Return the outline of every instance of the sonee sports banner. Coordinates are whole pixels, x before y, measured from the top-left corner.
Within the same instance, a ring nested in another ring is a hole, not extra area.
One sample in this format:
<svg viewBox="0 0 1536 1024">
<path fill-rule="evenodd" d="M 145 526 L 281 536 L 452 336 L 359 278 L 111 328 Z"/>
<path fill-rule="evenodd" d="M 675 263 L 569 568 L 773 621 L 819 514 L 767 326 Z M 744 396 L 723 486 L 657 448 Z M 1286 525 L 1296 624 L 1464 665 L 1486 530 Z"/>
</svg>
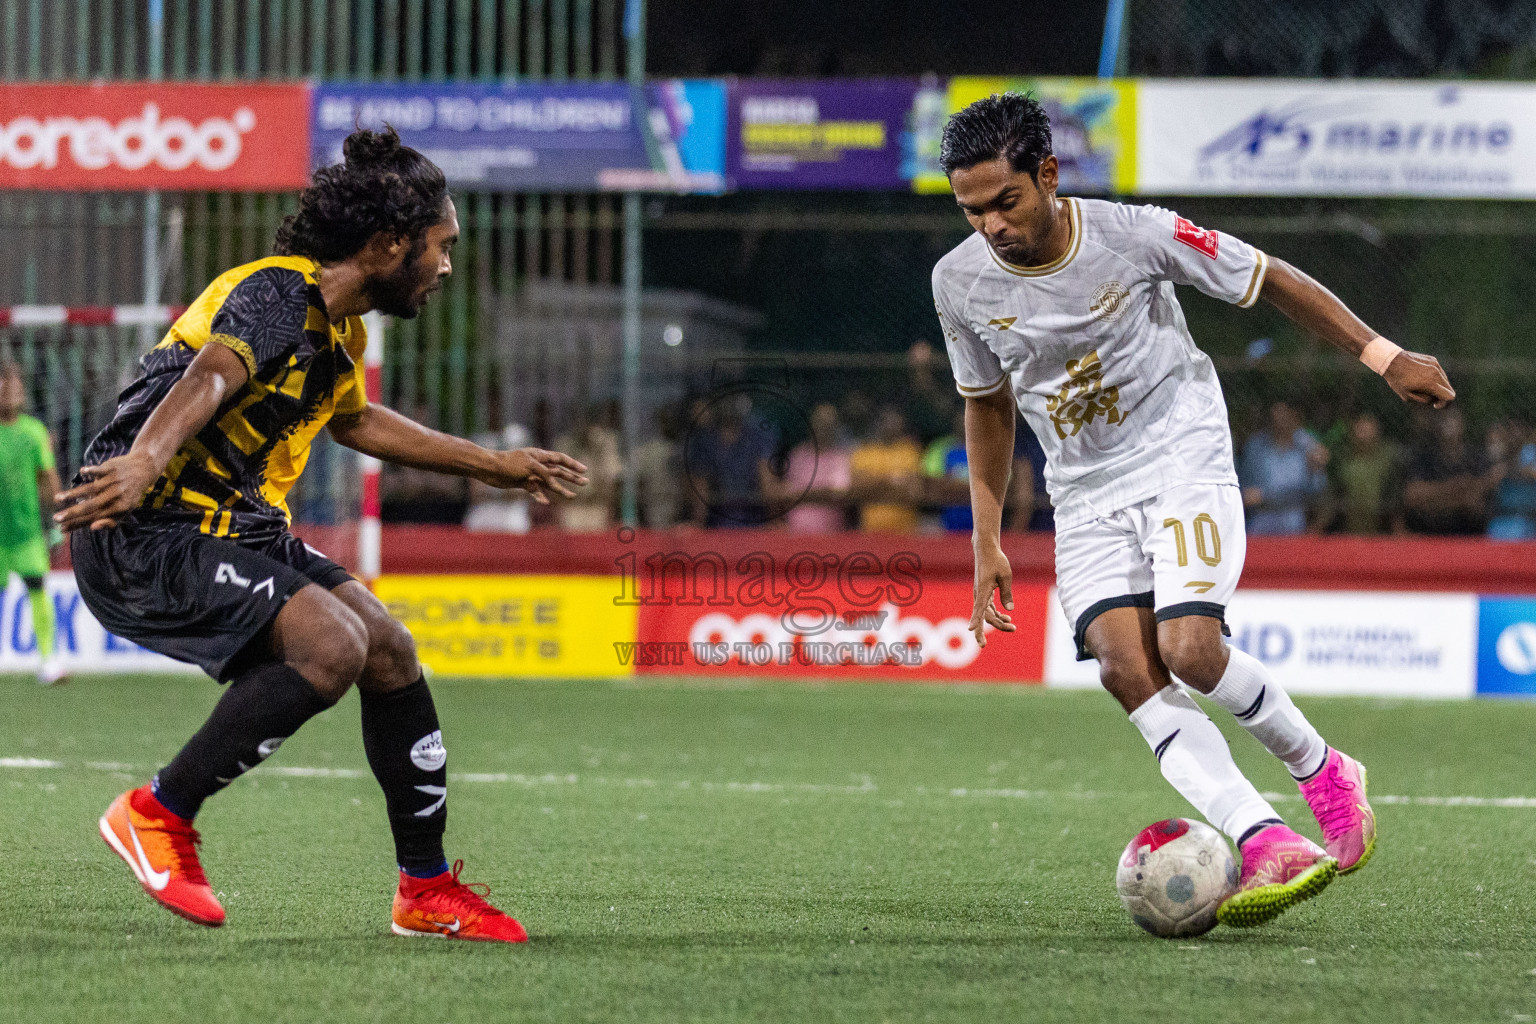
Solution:
<svg viewBox="0 0 1536 1024">
<path fill-rule="evenodd" d="M 277 191 L 302 188 L 308 181 L 309 88 L 302 84 L 93 83 L 87 84 L 0 84 L 0 189 Z"/>
</svg>

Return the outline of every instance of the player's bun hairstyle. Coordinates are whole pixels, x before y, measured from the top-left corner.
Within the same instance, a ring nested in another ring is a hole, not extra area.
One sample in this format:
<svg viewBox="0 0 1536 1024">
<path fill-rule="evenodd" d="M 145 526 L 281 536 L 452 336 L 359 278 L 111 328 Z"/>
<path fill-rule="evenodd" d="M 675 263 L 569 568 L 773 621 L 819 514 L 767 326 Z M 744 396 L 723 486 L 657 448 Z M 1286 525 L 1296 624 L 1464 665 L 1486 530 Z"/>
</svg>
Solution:
<svg viewBox="0 0 1536 1024">
<path fill-rule="evenodd" d="M 396 131 L 387 124 L 382 132 L 358 129 L 346 138 L 343 146 L 344 162 L 316 170 L 311 185 L 301 192 L 299 213 L 286 217 L 278 230 L 273 250 L 275 255 L 303 255 L 324 263 L 345 259 L 357 253 L 374 234 L 382 231 L 393 237 L 415 240 L 423 231 L 442 218 L 448 192 L 443 172 L 419 152 L 402 144 Z"/>
<path fill-rule="evenodd" d="M 940 162 L 945 174 L 999 158 L 1006 158 L 1014 171 L 1027 173 L 1036 178 L 1041 162 L 1053 152 L 1050 122 L 1042 106 L 1030 94 L 1002 93 L 976 101 L 950 117 L 944 128 L 940 151 Z"/>
</svg>

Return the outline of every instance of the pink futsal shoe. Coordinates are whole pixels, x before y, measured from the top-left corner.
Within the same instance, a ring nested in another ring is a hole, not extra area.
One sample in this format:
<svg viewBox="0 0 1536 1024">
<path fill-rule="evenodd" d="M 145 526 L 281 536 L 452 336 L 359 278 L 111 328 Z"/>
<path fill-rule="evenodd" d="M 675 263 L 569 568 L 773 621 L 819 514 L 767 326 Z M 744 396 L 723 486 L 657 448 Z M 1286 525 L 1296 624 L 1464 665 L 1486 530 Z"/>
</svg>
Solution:
<svg viewBox="0 0 1536 1024">
<path fill-rule="evenodd" d="M 1309 779 L 1298 783 L 1301 792 L 1321 826 L 1328 853 L 1339 861 L 1339 874 L 1347 874 L 1363 866 L 1373 854 L 1376 840 L 1376 827 L 1374 814 L 1367 800 L 1367 770 L 1352 758 L 1331 747 L 1322 769 Z"/>
<path fill-rule="evenodd" d="M 1241 846 L 1241 879 L 1238 891 L 1221 904 L 1217 911 L 1218 923 L 1235 927 L 1251 927 L 1265 923 L 1291 907 L 1320 893 L 1334 878 L 1338 869 L 1338 862 L 1323 849 L 1281 823 L 1261 830 Z"/>
</svg>

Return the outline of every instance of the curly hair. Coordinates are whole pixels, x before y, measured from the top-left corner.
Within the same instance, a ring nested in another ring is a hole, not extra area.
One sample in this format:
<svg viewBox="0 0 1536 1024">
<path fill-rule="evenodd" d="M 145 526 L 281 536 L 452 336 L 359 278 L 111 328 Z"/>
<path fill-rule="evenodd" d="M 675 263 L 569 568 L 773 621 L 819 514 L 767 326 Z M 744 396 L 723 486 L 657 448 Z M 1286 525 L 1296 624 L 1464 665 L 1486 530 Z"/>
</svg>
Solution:
<svg viewBox="0 0 1536 1024">
<path fill-rule="evenodd" d="M 1028 94 L 1004 93 L 978 100 L 950 117 L 943 131 L 939 161 L 946 174 L 1002 157 L 1006 158 L 1014 171 L 1028 173 L 1034 179 L 1045 157 L 1052 154 L 1051 126 L 1047 115 L 1038 101 Z"/>
<path fill-rule="evenodd" d="M 317 169 L 310 185 L 301 192 L 299 212 L 285 218 L 277 233 L 273 250 L 275 255 L 303 255 L 324 263 L 346 259 L 358 252 L 376 232 L 413 240 L 442 217 L 448 193 L 443 171 L 416 150 L 402 145 L 397 132 L 387 124 L 381 132 L 360 128 L 347 137 L 343 146 L 344 162 Z"/>
</svg>

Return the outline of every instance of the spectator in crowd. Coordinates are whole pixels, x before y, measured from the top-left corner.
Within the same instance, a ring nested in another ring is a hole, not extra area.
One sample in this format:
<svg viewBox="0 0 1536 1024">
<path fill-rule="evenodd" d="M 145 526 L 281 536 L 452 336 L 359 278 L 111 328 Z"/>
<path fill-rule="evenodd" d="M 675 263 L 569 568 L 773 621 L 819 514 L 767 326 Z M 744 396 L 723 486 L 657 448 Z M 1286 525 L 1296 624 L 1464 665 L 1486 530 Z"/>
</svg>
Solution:
<svg viewBox="0 0 1536 1024">
<path fill-rule="evenodd" d="M 925 340 L 918 340 L 911 345 L 907 354 L 908 376 L 905 397 L 905 415 L 908 428 L 924 444 L 949 433 L 955 412 L 962 404 L 946 367 L 942 366 L 933 345 Z"/>
<path fill-rule="evenodd" d="M 893 406 L 884 406 L 877 415 L 875 438 L 854 448 L 850 460 L 852 488 L 860 503 L 859 529 L 876 532 L 909 533 L 916 529 L 918 522 L 918 503 L 922 494 L 922 450 L 914 439 L 910 437 L 901 411 Z"/>
<path fill-rule="evenodd" d="M 710 405 L 704 415 L 696 416 L 685 450 L 685 461 L 697 504 L 695 516 L 704 526 L 734 528 L 763 525 L 769 518 L 765 497 L 772 474 L 769 463 L 777 448 L 777 432 L 755 409 L 750 395 L 736 393 Z"/>
<path fill-rule="evenodd" d="M 1348 433 L 1341 453 L 1330 464 L 1336 512 L 1335 528 L 1349 534 L 1401 533 L 1405 529 L 1403 519 L 1403 456 L 1397 447 L 1383 438 L 1380 423 L 1375 415 L 1367 412 L 1354 417 L 1348 424 Z"/>
<path fill-rule="evenodd" d="M 588 467 L 589 485 L 573 498 L 559 503 L 557 511 L 561 528 L 570 532 L 584 533 L 605 532 L 612 527 L 622 466 L 617 430 L 604 421 L 604 409 L 594 409 L 580 419 L 572 431 L 557 440 L 557 449 L 568 454 Z"/>
<path fill-rule="evenodd" d="M 463 522 L 467 507 L 466 480 L 386 462 L 381 472 L 382 517 L 385 521 L 457 525 Z M 425 403 L 417 403 L 410 417 L 423 425 L 433 426 L 431 411 Z"/>
<path fill-rule="evenodd" d="M 1046 459 L 1043 449 L 1030 426 L 1020 417 L 1015 426 L 1014 467 L 1005 514 L 1010 530 L 1054 532 L 1054 510 L 1049 499 L 1044 478 Z"/>
<path fill-rule="evenodd" d="M 677 405 L 660 406 L 655 413 L 656 434 L 638 446 L 635 455 L 637 499 L 641 521 L 650 529 L 664 530 L 675 526 L 683 516 L 681 482 L 684 474 L 680 441 L 682 433 L 681 416 Z"/>
<path fill-rule="evenodd" d="M 1493 483 L 1484 453 L 1467 438 L 1464 418 L 1460 410 L 1453 407 L 1419 416 L 1419 441 L 1409 463 L 1404 491 L 1405 519 L 1408 529 L 1416 533 L 1438 535 L 1481 534 L 1487 526 L 1487 495 Z"/>
<path fill-rule="evenodd" d="M 812 435 L 793 448 L 789 454 L 786 472 L 782 480 L 774 480 L 773 501 L 775 513 L 787 508 L 784 517 L 789 530 L 801 533 L 837 532 L 847 528 L 847 496 L 851 481 L 850 466 L 851 448 L 844 438 L 837 407 L 829 402 L 821 402 L 813 408 L 809 420 Z"/>
<path fill-rule="evenodd" d="M 1494 481 L 1491 497 L 1491 514 L 1487 533 L 1490 538 L 1501 540 L 1523 540 L 1536 539 L 1536 440 L 1528 426 L 1518 420 L 1510 419 L 1496 424 L 1489 430 L 1486 447 Z"/>
<path fill-rule="evenodd" d="M 928 481 L 927 496 L 929 501 L 939 506 L 938 524 L 943 530 L 953 532 L 972 531 L 973 523 L 969 499 L 968 462 L 965 441 L 964 408 L 955 414 L 950 432 L 932 442 L 926 449 L 923 459 L 923 472 Z"/>
<path fill-rule="evenodd" d="M 840 404 L 840 417 L 846 438 L 865 438 L 874 431 L 876 411 L 874 404 L 865 392 L 855 388 L 845 393 Z"/>
<path fill-rule="evenodd" d="M 1325 491 L 1328 451 L 1302 425 L 1297 409 L 1285 402 L 1275 402 L 1270 411 L 1268 427 L 1252 436 L 1244 448 L 1240 471 L 1244 503 L 1249 511 L 1247 531 L 1255 535 L 1297 535 L 1307 530 L 1309 503 Z"/>
<path fill-rule="evenodd" d="M 530 528 L 529 497 L 523 492 L 498 489 L 472 479 L 469 484 L 469 505 L 464 521 L 465 528 L 472 532 L 494 532 L 525 534 Z M 492 387 L 487 396 L 488 431 L 473 436 L 474 443 L 492 451 L 508 451 L 530 446 L 532 442 L 529 430 L 519 423 L 504 423 L 499 391 Z"/>
</svg>

